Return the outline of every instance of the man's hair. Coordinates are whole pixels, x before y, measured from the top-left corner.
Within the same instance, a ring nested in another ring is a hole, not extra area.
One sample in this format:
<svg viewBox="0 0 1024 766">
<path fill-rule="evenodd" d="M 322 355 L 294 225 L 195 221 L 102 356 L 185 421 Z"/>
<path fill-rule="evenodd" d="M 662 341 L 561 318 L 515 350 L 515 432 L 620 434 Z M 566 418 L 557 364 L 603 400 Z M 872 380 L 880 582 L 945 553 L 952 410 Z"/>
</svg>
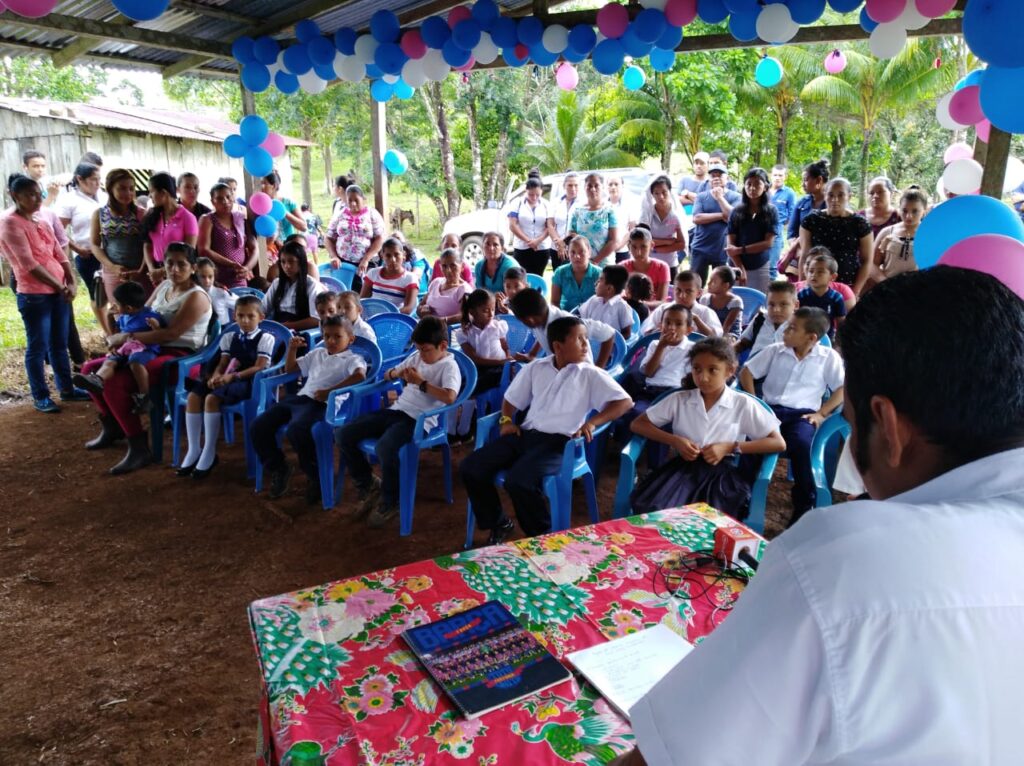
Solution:
<svg viewBox="0 0 1024 766">
<path fill-rule="evenodd" d="M 132 281 L 119 283 L 113 290 L 113 297 L 120 305 L 132 308 L 137 308 L 141 307 L 145 304 L 147 296 L 145 288 L 139 283 Z"/>
<path fill-rule="evenodd" d="M 525 270 L 518 266 L 507 269 L 503 277 L 503 281 L 521 281 L 525 282 L 527 278 Z"/>
<path fill-rule="evenodd" d="M 809 254 L 808 263 L 820 263 L 824 264 L 830 273 L 834 275 L 838 273 L 838 264 L 835 258 L 827 252 L 814 254 L 813 252 Z"/>
<path fill-rule="evenodd" d="M 629 272 L 623 265 L 613 264 L 603 267 L 602 272 L 602 276 L 606 284 L 613 287 L 617 295 L 622 292 L 629 278 Z"/>
<path fill-rule="evenodd" d="M 546 300 L 542 294 L 537 290 L 532 288 L 526 288 L 517 293 L 510 302 L 510 307 L 515 317 L 521 320 L 525 317 L 531 317 L 540 316 L 546 314 L 548 310 L 548 305 Z"/>
<path fill-rule="evenodd" d="M 674 281 L 676 284 L 683 283 L 695 283 L 698 289 L 702 289 L 703 283 L 700 274 L 694 271 L 688 270 L 678 271 Z"/>
<path fill-rule="evenodd" d="M 428 316 L 420 319 L 413 331 L 411 338 L 413 343 L 424 344 L 428 344 L 438 346 L 443 342 L 448 342 L 448 330 L 447 326 L 443 320 L 437 317 Z"/>
<path fill-rule="evenodd" d="M 928 441 L 945 452 L 952 468 L 1013 447 L 1024 445 L 1024 301 L 998 280 L 981 272 L 937 265 L 924 271 L 897 275 L 878 284 L 865 294 L 840 327 L 839 339 L 846 365 L 846 393 L 856 416 L 857 465 L 865 469 L 870 463 L 868 446 L 872 422 L 870 401 L 875 395 L 890 398 L 896 410 L 921 430 Z"/>
<path fill-rule="evenodd" d="M 629 241 L 643 241 L 646 243 L 652 242 L 652 235 L 650 231 L 647 227 L 643 227 L 637 226 L 631 230 L 629 237 Z"/>
<path fill-rule="evenodd" d="M 801 307 L 794 312 L 793 319 L 798 320 L 802 323 L 803 329 L 807 332 L 814 333 L 819 339 L 827 334 L 831 326 L 831 322 L 827 313 L 822 309 L 815 307 Z"/>
<path fill-rule="evenodd" d="M 770 294 L 774 293 L 781 294 L 787 294 L 795 297 L 797 291 L 795 284 L 786 280 L 776 280 L 769 283 L 767 291 Z"/>
<path fill-rule="evenodd" d="M 238 308 L 251 307 L 257 308 L 261 316 L 264 315 L 262 300 L 257 295 L 242 295 L 237 298 L 234 308 L 235 308 L 236 312 Z"/>
<path fill-rule="evenodd" d="M 777 164 L 773 166 L 772 171 L 776 172 L 780 171 L 785 173 L 788 169 L 786 165 L 782 164 Z"/>
<path fill-rule="evenodd" d="M 319 308 L 328 302 L 337 301 L 339 297 L 338 293 L 330 290 L 326 290 L 318 294 L 315 299 L 315 307 Z"/>
<path fill-rule="evenodd" d="M 37 150 L 31 149 L 24 152 L 22 156 L 23 165 L 26 167 L 31 160 L 39 158 L 46 159 L 46 155 L 44 153 Z"/>
<path fill-rule="evenodd" d="M 574 327 L 584 325 L 583 319 L 573 316 L 561 317 L 551 322 L 546 331 L 546 335 L 549 346 L 553 349 L 554 343 L 564 343 Z"/>
</svg>

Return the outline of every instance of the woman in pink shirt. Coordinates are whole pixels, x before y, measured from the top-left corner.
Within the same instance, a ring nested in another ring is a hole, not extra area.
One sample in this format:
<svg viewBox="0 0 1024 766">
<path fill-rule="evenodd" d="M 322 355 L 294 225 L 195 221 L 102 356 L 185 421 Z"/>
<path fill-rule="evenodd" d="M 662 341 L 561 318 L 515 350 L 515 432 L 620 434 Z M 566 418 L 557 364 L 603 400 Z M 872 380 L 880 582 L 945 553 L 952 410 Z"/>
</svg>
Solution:
<svg viewBox="0 0 1024 766">
<path fill-rule="evenodd" d="M 164 171 L 153 175 L 149 182 L 149 193 L 152 206 L 143 219 L 143 232 L 146 238 L 144 245 L 144 255 L 152 283 L 156 286 L 166 278 L 166 273 L 163 267 L 164 252 L 168 244 L 175 242 L 183 242 L 193 248 L 197 245 L 198 225 L 196 218 L 177 201 L 177 187 L 174 177 Z"/>
</svg>

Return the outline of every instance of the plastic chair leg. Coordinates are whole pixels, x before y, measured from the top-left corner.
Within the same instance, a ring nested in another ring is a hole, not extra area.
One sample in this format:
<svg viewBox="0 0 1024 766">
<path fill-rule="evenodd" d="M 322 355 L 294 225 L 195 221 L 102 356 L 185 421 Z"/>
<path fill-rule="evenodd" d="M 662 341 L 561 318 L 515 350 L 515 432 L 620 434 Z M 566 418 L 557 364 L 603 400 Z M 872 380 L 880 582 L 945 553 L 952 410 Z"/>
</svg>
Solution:
<svg viewBox="0 0 1024 766">
<path fill-rule="evenodd" d="M 155 396 L 151 395 L 154 401 L 150 414 L 151 440 L 151 451 L 154 463 L 162 463 L 164 444 L 164 420 L 166 412 L 165 390 L 161 387 L 154 392 Z"/>
<path fill-rule="evenodd" d="M 613 508 L 613 518 L 621 518 L 631 515 L 630 498 L 635 482 L 636 474 L 636 464 L 632 457 L 624 451 L 620 459 L 620 468 Z"/>
<path fill-rule="evenodd" d="M 600 521 L 599 511 L 596 493 L 596 482 L 593 474 L 588 473 L 582 477 L 587 505 L 588 507 L 590 522 L 594 525 Z"/>
<path fill-rule="evenodd" d="M 475 525 L 475 517 L 472 510 L 472 506 L 470 502 L 467 502 L 466 536 L 463 547 L 465 551 L 473 548 Z"/>
<path fill-rule="evenodd" d="M 326 423 L 316 423 L 312 431 L 316 451 L 318 470 L 318 477 L 321 491 L 322 503 L 324 510 L 329 510 L 335 506 L 334 485 L 334 453 L 333 432 Z"/>
<path fill-rule="evenodd" d="M 450 446 L 447 443 L 442 445 L 443 468 L 444 472 L 445 490 L 445 494 L 448 504 L 453 504 L 453 484 Z"/>
<path fill-rule="evenodd" d="M 175 406 L 172 412 L 172 465 L 179 468 L 180 462 L 180 455 L 181 423 L 184 418 L 184 407 L 175 402 Z"/>
<path fill-rule="evenodd" d="M 559 531 L 566 528 L 563 516 L 565 515 L 563 497 L 563 488 L 559 487 L 559 482 L 556 475 L 544 477 L 543 484 L 544 492 L 548 499 L 550 514 L 550 531 Z M 569 498 L 571 502 L 571 491 Z"/>
<path fill-rule="evenodd" d="M 235 440 L 235 413 L 234 409 L 227 409 L 223 411 L 222 420 L 222 430 L 225 444 L 234 444 Z"/>
<path fill-rule="evenodd" d="M 412 523 L 416 491 L 419 455 L 419 451 L 415 446 L 410 444 L 403 447 L 400 451 L 400 477 L 401 475 L 399 504 L 400 518 L 400 536 L 408 536 L 412 531 Z"/>
</svg>

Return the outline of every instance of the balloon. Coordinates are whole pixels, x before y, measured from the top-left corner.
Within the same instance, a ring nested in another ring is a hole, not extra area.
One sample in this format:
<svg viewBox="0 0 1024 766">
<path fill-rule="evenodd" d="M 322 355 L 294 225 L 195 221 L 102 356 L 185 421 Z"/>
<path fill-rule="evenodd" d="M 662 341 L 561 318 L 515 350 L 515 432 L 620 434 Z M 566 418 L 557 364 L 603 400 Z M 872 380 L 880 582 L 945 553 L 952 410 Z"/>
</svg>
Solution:
<svg viewBox="0 0 1024 766">
<path fill-rule="evenodd" d="M 335 65 L 335 70 L 339 77 L 348 82 L 358 82 L 364 78 L 365 68 L 361 61 L 356 56 L 345 56 L 339 52 L 340 61 L 336 56 Z"/>
<path fill-rule="evenodd" d="M 860 14 L 860 18 L 859 22 L 861 26 L 866 32 L 870 33 L 878 26 L 878 22 L 874 21 L 867 13 L 866 8 L 862 8 Z"/>
<path fill-rule="evenodd" d="M 469 18 L 456 23 L 452 30 L 452 41 L 461 48 L 470 52 L 479 42 L 482 30 L 480 26 L 473 18 Z"/>
<path fill-rule="evenodd" d="M 414 95 L 414 88 L 403 80 L 399 80 L 394 87 L 394 95 L 401 100 L 410 100 Z"/>
<path fill-rule="evenodd" d="M 246 171 L 251 175 L 261 177 L 268 175 L 273 171 L 273 162 L 272 158 L 268 152 L 258 146 L 250 146 L 244 157 L 244 166 Z"/>
<path fill-rule="evenodd" d="M 667 24 L 664 13 L 656 9 L 645 9 L 639 13 L 631 25 L 637 37 L 641 40 L 648 43 L 655 43 L 665 31 Z"/>
<path fill-rule="evenodd" d="M 169 0 L 113 0 L 114 7 L 124 15 L 136 21 L 150 21 L 159 18 L 169 6 Z M 10 11 L 29 17 L 36 17 L 44 15 L 52 10 L 55 4 L 46 0 L 34 2 L 23 0 L 4 0 Z M 33 9 L 35 15 L 20 12 L 18 7 L 26 5 Z M 42 13 L 37 12 L 46 6 L 50 9 Z"/>
<path fill-rule="evenodd" d="M 653 70 L 657 72 L 668 72 L 673 68 L 675 61 L 675 52 L 671 50 L 665 50 L 660 48 L 656 48 L 651 51 L 649 59 L 650 64 Z"/>
<path fill-rule="evenodd" d="M 794 22 L 787 6 L 780 4 L 774 4 L 763 7 L 757 18 L 756 25 L 757 35 L 765 42 L 777 44 L 788 42 L 799 30 L 799 26 Z"/>
<path fill-rule="evenodd" d="M 268 215 L 261 215 L 254 221 L 254 229 L 258 235 L 269 238 L 276 236 L 278 229 L 278 222 Z"/>
<path fill-rule="evenodd" d="M 385 102 L 389 100 L 393 94 L 394 86 L 382 79 L 378 79 L 373 82 L 370 89 L 371 97 L 375 102 Z"/>
<path fill-rule="evenodd" d="M 336 74 L 333 67 L 333 56 L 331 65 L 314 65 L 312 72 L 307 74 L 307 76 L 314 74 L 325 83 L 325 87 L 329 83 L 336 79 Z"/>
<path fill-rule="evenodd" d="M 372 35 L 378 42 L 385 43 L 392 43 L 398 38 L 400 29 L 400 23 L 398 18 L 392 11 L 383 9 L 374 12 L 370 20 L 370 30 Z"/>
<path fill-rule="evenodd" d="M 646 76 L 642 69 L 634 65 L 626 68 L 622 76 L 622 82 L 626 89 L 630 91 L 636 91 L 643 87 L 646 81 Z"/>
<path fill-rule="evenodd" d="M 827 72 L 834 75 L 843 72 L 847 65 L 847 60 L 844 53 L 840 50 L 836 49 L 825 58 L 824 67 Z"/>
<path fill-rule="evenodd" d="M 665 7 L 666 21 L 673 26 L 684 27 L 693 22 L 697 15 L 697 0 L 668 0 Z"/>
<path fill-rule="evenodd" d="M 300 86 L 303 91 L 315 95 L 324 91 L 327 86 L 327 82 L 315 71 L 310 71 L 297 77 Z M 333 77 L 333 70 L 331 76 Z"/>
<path fill-rule="evenodd" d="M 963 10 L 962 27 L 964 39 L 972 53 L 991 65 L 1010 68 L 1024 68 L 1024 48 L 1016 38 L 1016 32 L 1024 28 L 1024 4 L 1018 0 L 971 0 Z"/>
<path fill-rule="evenodd" d="M 873 55 L 880 59 L 888 59 L 893 58 L 901 52 L 907 42 L 907 31 L 897 23 L 879 23 L 871 33 L 869 40 L 869 47 Z"/>
<path fill-rule="evenodd" d="M 748 42 L 758 39 L 757 26 L 757 13 L 748 13 L 740 14 L 734 13 L 729 18 L 729 31 L 733 37 L 742 42 Z"/>
<path fill-rule="evenodd" d="M 450 73 L 450 67 L 444 59 L 441 51 L 435 50 L 430 50 L 423 60 L 423 67 L 428 79 L 435 81 L 441 81 Z"/>
<path fill-rule="evenodd" d="M 985 143 L 989 142 L 992 123 L 987 119 L 980 122 L 975 125 L 976 133 L 976 137 L 980 140 Z"/>
<path fill-rule="evenodd" d="M 592 54 L 592 64 L 595 70 L 604 75 L 612 75 L 620 69 L 624 60 L 625 52 L 620 42 L 614 39 L 606 39 L 597 44 Z"/>
<path fill-rule="evenodd" d="M 490 35 L 486 32 L 481 35 L 481 40 L 474 48 L 472 52 L 472 58 L 484 65 L 492 63 L 496 59 L 500 52 L 499 48 L 494 43 Z"/>
<path fill-rule="evenodd" d="M 454 71 L 463 72 L 471 71 L 475 64 L 474 58 L 471 53 L 466 63 L 458 67 L 454 67 Z M 551 53 L 553 59 L 548 63 L 553 63 L 557 56 Z"/>
<path fill-rule="evenodd" d="M 251 63 L 256 63 L 254 48 L 254 40 L 248 36 L 241 36 L 232 43 L 231 49 L 233 57 L 242 64 Z"/>
<path fill-rule="evenodd" d="M 969 159 L 973 158 L 974 152 L 973 148 L 969 145 L 963 142 L 959 142 L 951 145 L 946 149 L 943 156 L 943 160 L 945 164 L 949 164 L 957 160 L 964 159 Z"/>
<path fill-rule="evenodd" d="M 770 88 L 774 87 L 780 83 L 783 77 L 784 72 L 781 63 L 778 59 L 766 56 L 761 59 L 758 64 L 755 71 L 755 79 L 758 85 L 766 88 Z"/>
<path fill-rule="evenodd" d="M 1024 243 L 1012 237 L 998 234 L 982 234 L 962 239 L 951 246 L 938 260 L 939 265 L 969 269 L 988 274 L 996 278 L 1020 297 L 1024 299 Z"/>
<path fill-rule="evenodd" d="M 378 43 L 371 35 L 362 35 L 357 38 L 354 48 L 354 54 L 365 66 L 374 63 L 375 53 Z"/>
<path fill-rule="evenodd" d="M 379 44 L 374 54 L 374 62 L 380 69 L 383 73 L 396 75 L 400 73 L 404 65 L 407 58 L 399 45 L 393 42 L 387 42 Z"/>
<path fill-rule="evenodd" d="M 1003 189 L 1004 194 L 1012 191 L 1024 183 L 1024 162 L 1015 157 L 1009 157 L 1005 173 Z"/>
<path fill-rule="evenodd" d="M 559 54 L 551 52 L 544 48 L 542 43 L 538 43 L 529 49 L 529 55 L 536 65 L 541 66 L 549 66 L 553 64 L 557 61 Z"/>
<path fill-rule="evenodd" d="M 697 5 L 698 14 L 702 20 L 710 24 L 716 24 L 722 22 L 729 14 L 722 0 L 698 0 Z"/>
<path fill-rule="evenodd" d="M 914 242 L 915 260 L 920 268 L 926 268 L 935 264 L 948 249 L 961 240 L 980 234 L 1001 234 L 1024 242 L 1024 225 L 1015 210 L 998 200 L 984 195 L 973 195 L 952 198 L 938 205 L 923 219 L 916 233 Z"/>
<path fill-rule="evenodd" d="M 598 10 L 596 18 L 598 30 L 608 38 L 618 38 L 624 34 L 629 23 L 629 15 L 627 9 L 618 3 L 610 2 Z"/>
<path fill-rule="evenodd" d="M 269 129 L 265 120 L 261 117 L 257 115 L 247 115 L 240 121 L 239 128 L 239 134 L 249 147 L 258 147 L 267 137 L 269 133 Z"/>
<path fill-rule="evenodd" d="M 250 63 L 243 66 L 241 72 L 240 79 L 242 83 L 246 88 L 254 93 L 264 92 L 270 86 L 270 74 L 269 69 L 265 65 L 258 63 Z"/>
<path fill-rule="evenodd" d="M 965 76 L 954 86 L 954 90 L 959 90 L 970 85 L 980 85 L 985 71 L 984 69 L 976 69 Z"/>
<path fill-rule="evenodd" d="M 587 59 L 588 55 L 587 53 L 581 53 L 569 47 L 561 54 L 562 60 L 572 63 L 579 63 Z"/>
<path fill-rule="evenodd" d="M 647 56 L 653 48 L 653 43 L 641 41 L 636 35 L 635 26 L 631 24 L 623 35 L 619 40 L 626 54 L 634 58 L 641 58 Z"/>
<path fill-rule="evenodd" d="M 280 71 L 275 74 L 274 79 L 275 85 L 280 92 L 287 95 L 295 93 L 299 88 L 299 82 L 297 77 L 289 72 Z"/>
<path fill-rule="evenodd" d="M 248 202 L 248 207 L 255 215 L 259 216 L 268 215 L 272 209 L 273 200 L 270 196 L 262 192 L 257 192 L 252 195 Z"/>
<path fill-rule="evenodd" d="M 788 4 L 793 21 L 802 25 L 815 23 L 822 16 L 825 10 L 825 0 L 790 0 Z"/>
<path fill-rule="evenodd" d="M 508 65 L 515 68 L 523 66 L 528 60 L 528 49 L 525 56 L 521 54 L 518 46 L 505 48 L 502 51 L 503 58 Z"/>
<path fill-rule="evenodd" d="M 426 83 L 428 79 L 421 63 L 415 60 L 409 60 L 404 66 L 402 72 L 402 80 L 412 88 L 416 88 L 420 87 Z"/>
<path fill-rule="evenodd" d="M 424 41 L 430 48 L 437 49 L 441 49 L 451 36 L 451 30 L 446 21 L 438 16 L 433 16 L 426 19 L 421 26 L 421 34 Z"/>
<path fill-rule="evenodd" d="M 456 43 L 454 39 L 451 39 L 445 43 L 442 49 L 442 54 L 445 62 L 453 68 L 461 66 L 468 62 L 471 57 L 471 52 L 462 48 Z"/>
<path fill-rule="evenodd" d="M 405 32 L 401 38 L 400 46 L 404 54 L 411 59 L 420 59 L 426 54 L 427 48 L 419 29 L 410 29 Z"/>
<path fill-rule="evenodd" d="M 517 30 L 518 41 L 527 46 L 530 47 L 541 43 L 544 27 L 541 21 L 535 17 L 529 16 L 518 21 Z"/>
<path fill-rule="evenodd" d="M 727 10 L 731 15 L 738 14 L 751 14 L 756 15 L 760 8 L 760 4 L 759 0 L 722 0 Z"/>
<path fill-rule="evenodd" d="M 267 138 L 259 145 L 263 148 L 273 157 L 279 157 L 285 152 L 285 143 L 284 139 L 281 135 L 274 132 L 269 132 Z"/>
<path fill-rule="evenodd" d="M 973 194 L 980 188 L 984 170 L 980 163 L 970 158 L 956 160 L 947 165 L 942 175 L 944 188 L 953 193 L 960 195 Z"/>
<path fill-rule="evenodd" d="M 541 43 L 545 49 L 554 53 L 559 54 L 563 52 L 568 46 L 568 31 L 563 25 L 555 24 L 546 28 L 542 36 Z"/>
<path fill-rule="evenodd" d="M 917 10 L 923 15 L 929 18 L 937 18 L 946 14 L 953 10 L 956 4 L 957 0 L 915 0 Z"/>
<path fill-rule="evenodd" d="M 233 158 L 240 158 L 244 156 L 249 146 L 241 136 L 237 134 L 231 134 L 224 139 L 223 144 L 224 151 L 227 156 Z"/>
<path fill-rule="evenodd" d="M 667 23 L 666 30 L 661 36 L 655 44 L 657 48 L 674 51 L 680 43 L 683 37 L 683 29 Z"/>
<path fill-rule="evenodd" d="M 493 42 L 500 48 L 510 48 L 515 46 L 518 42 L 518 36 L 517 25 L 514 19 L 503 17 L 499 17 L 493 24 L 490 32 Z"/>
<path fill-rule="evenodd" d="M 835 12 L 846 13 L 854 11 L 860 7 L 862 0 L 829 0 L 829 4 Z"/>
<path fill-rule="evenodd" d="M 273 198 L 271 205 L 271 208 L 268 215 L 276 221 L 280 221 L 284 219 L 287 211 L 282 202 Z"/>
<path fill-rule="evenodd" d="M 555 77 L 558 87 L 569 92 L 577 87 L 579 80 L 579 76 L 575 67 L 571 64 L 566 62 L 561 64 L 556 70 Z"/>
<path fill-rule="evenodd" d="M 870 18 L 880 24 L 896 21 L 907 5 L 907 0 L 866 0 L 865 5 L 865 11 Z"/>
<path fill-rule="evenodd" d="M 267 36 L 261 36 L 255 40 L 253 47 L 253 53 L 257 62 L 266 66 L 269 66 L 277 63 L 280 50 L 280 46 L 274 38 Z"/>
<path fill-rule="evenodd" d="M 914 0 L 908 0 L 904 10 L 896 20 L 897 23 L 908 30 L 918 30 L 925 26 L 930 20 L 930 18 L 920 13 L 917 8 Z"/>
<path fill-rule="evenodd" d="M 335 32 L 334 39 L 335 46 L 338 51 L 348 56 L 353 55 L 355 43 L 358 37 L 357 33 L 352 29 L 348 27 L 342 27 Z"/>
<path fill-rule="evenodd" d="M 314 67 L 319 66 L 329 66 L 333 64 L 334 58 L 336 53 L 336 49 L 332 41 L 322 36 L 317 36 L 307 43 L 307 52 Z"/>
<path fill-rule="evenodd" d="M 448 25 L 452 28 L 461 21 L 472 18 L 472 14 L 470 10 L 463 6 L 456 6 L 449 11 L 447 18 Z"/>
<path fill-rule="evenodd" d="M 477 0 L 472 7 L 471 12 L 474 19 L 483 29 L 487 29 L 500 17 L 500 10 L 497 4 L 492 0 Z"/>
<path fill-rule="evenodd" d="M 321 36 L 321 31 L 318 25 L 312 20 L 307 19 L 296 22 L 295 29 L 295 34 L 299 42 L 308 44 L 311 40 Z"/>
<path fill-rule="evenodd" d="M 963 126 L 973 125 L 989 116 L 983 112 L 980 101 L 980 86 L 967 86 L 953 93 L 949 106 L 949 112 L 952 119 Z"/>
<path fill-rule="evenodd" d="M 949 111 L 949 106 L 954 94 L 948 93 L 940 98 L 937 102 L 936 109 L 936 116 L 937 120 L 942 127 L 949 130 L 959 130 L 963 127 L 951 118 Z"/>
<path fill-rule="evenodd" d="M 296 75 L 301 75 L 310 71 L 313 65 L 308 53 L 307 45 L 299 43 L 291 46 L 285 50 L 283 60 L 284 65 L 287 70 Z"/>
<path fill-rule="evenodd" d="M 408 168 L 408 161 L 405 155 L 401 151 L 393 149 L 389 149 L 385 154 L 383 158 L 383 162 L 385 169 L 392 174 L 399 175 L 405 173 Z"/>
<path fill-rule="evenodd" d="M 1002 130 L 1012 133 L 1024 133 L 1024 103 L 1021 99 L 1022 72 L 1018 69 L 1010 69 L 999 66 L 991 66 L 984 72 L 979 90 L 980 106 L 985 118 Z M 957 94 L 974 89 L 975 85 L 964 88 Z"/>
</svg>

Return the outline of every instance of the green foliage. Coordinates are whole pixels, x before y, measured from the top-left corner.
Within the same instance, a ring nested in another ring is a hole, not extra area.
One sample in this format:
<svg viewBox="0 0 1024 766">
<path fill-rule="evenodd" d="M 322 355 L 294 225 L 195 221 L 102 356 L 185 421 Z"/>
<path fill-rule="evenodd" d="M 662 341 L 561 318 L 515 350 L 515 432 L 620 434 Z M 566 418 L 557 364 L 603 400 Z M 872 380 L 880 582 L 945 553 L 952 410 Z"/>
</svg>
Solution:
<svg viewBox="0 0 1024 766">
<path fill-rule="evenodd" d="M 56 68 L 49 59 L 30 56 L 20 56 L 14 58 L 0 57 L 0 96 L 71 102 L 83 102 L 102 93 L 107 81 L 107 72 L 101 67 L 90 65 Z"/>
<path fill-rule="evenodd" d="M 628 166 L 638 164 L 637 158 L 617 147 L 620 129 L 614 122 L 600 122 L 588 117 L 589 100 L 579 97 L 575 91 L 562 93 L 552 119 L 542 120 L 540 127 L 528 126 L 529 140 L 526 149 L 535 161 L 537 167 L 544 173 L 559 173 L 574 168 L 584 169 L 591 168 Z"/>
</svg>

